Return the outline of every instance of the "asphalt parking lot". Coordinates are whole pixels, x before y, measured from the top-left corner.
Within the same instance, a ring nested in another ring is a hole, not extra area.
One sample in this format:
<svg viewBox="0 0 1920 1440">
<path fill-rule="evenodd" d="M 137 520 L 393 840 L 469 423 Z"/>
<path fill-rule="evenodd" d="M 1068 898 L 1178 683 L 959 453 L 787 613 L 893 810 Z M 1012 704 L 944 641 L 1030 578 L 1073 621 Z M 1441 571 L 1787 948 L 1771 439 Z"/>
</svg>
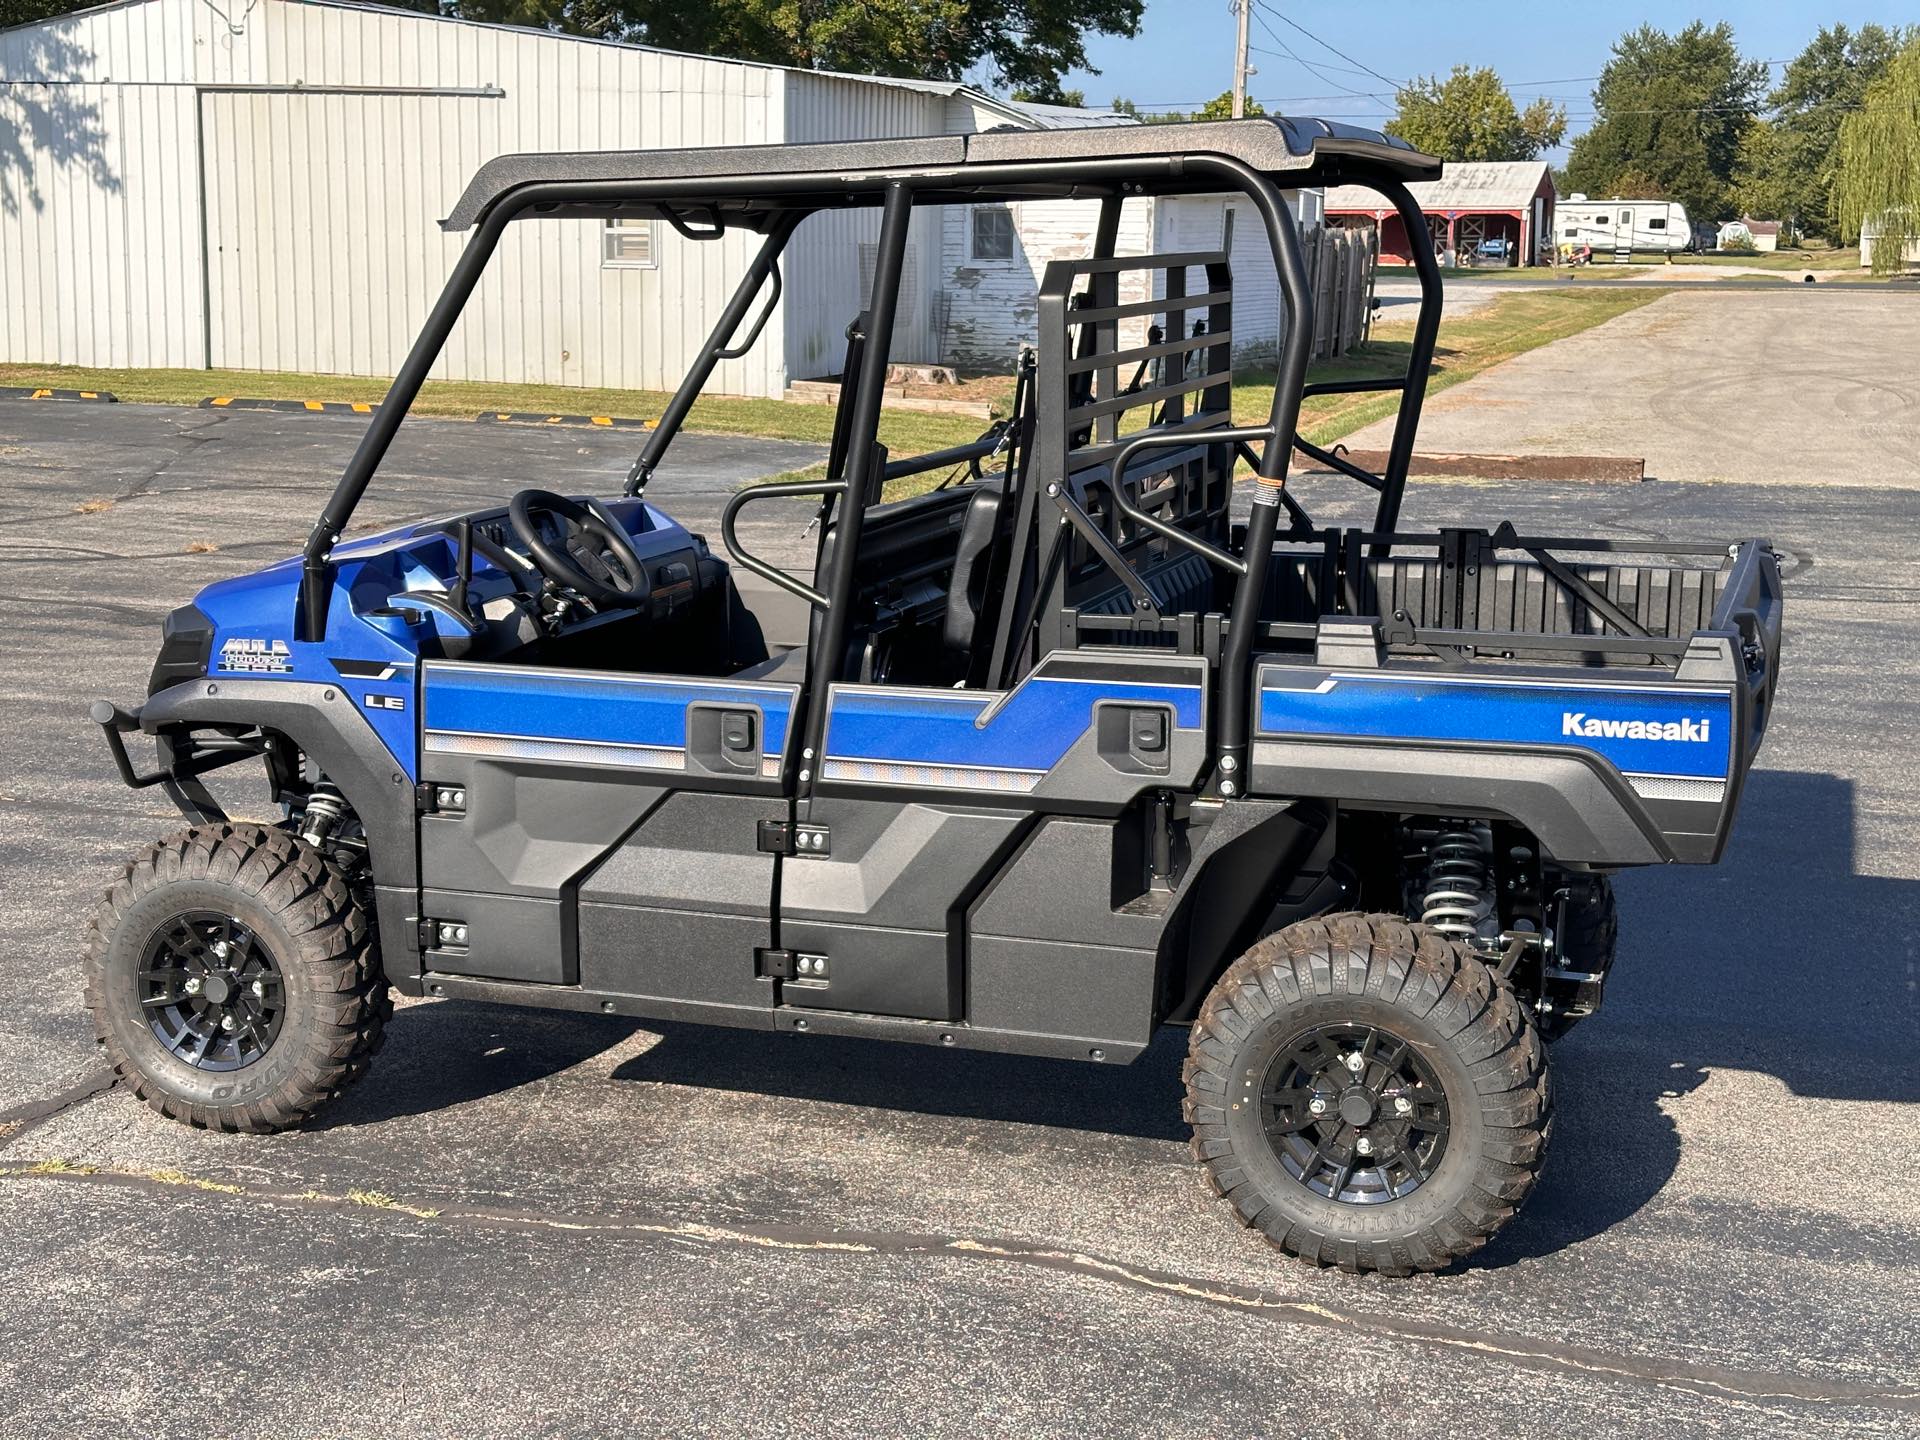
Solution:
<svg viewBox="0 0 1920 1440">
<path fill-rule="evenodd" d="M 0 1433 L 15 1435 L 489 1434 L 1370 1435 L 1912 1435 L 1920 1425 L 1920 1048 L 1920 609 L 1912 576 L 1920 513 L 1898 481 L 1552 486 L 1423 483 L 1408 497 L 1408 525 L 1513 519 L 1523 531 L 1775 540 L 1791 572 L 1783 696 L 1726 864 L 1623 878 L 1623 949 L 1605 1011 L 1555 1050 L 1559 1129 L 1531 1205 L 1473 1265 L 1449 1275 L 1397 1282 L 1310 1272 L 1236 1228 L 1191 1167 L 1178 1114 L 1180 1033 L 1126 1069 L 425 1002 L 402 1005 L 374 1071 L 316 1129 L 270 1138 L 208 1136 L 165 1122 L 105 1083 L 80 1003 L 77 932 L 120 858 L 177 823 L 162 799 L 118 786 L 85 704 L 141 693 L 163 613 L 205 583 L 293 550 L 360 430 L 354 418 L 15 404 L 0 410 L 0 928 L 0 1269 Z M 588 489 L 622 473 L 633 437 L 414 422 L 362 514 L 369 522 L 499 499 L 522 484 Z M 688 436 L 651 497 L 701 527 L 740 478 L 812 460 L 817 448 Z M 1342 481 L 1307 479 L 1300 492 L 1328 520 L 1359 514 Z M 800 534 L 792 513 L 764 521 L 769 549 Z"/>
</svg>

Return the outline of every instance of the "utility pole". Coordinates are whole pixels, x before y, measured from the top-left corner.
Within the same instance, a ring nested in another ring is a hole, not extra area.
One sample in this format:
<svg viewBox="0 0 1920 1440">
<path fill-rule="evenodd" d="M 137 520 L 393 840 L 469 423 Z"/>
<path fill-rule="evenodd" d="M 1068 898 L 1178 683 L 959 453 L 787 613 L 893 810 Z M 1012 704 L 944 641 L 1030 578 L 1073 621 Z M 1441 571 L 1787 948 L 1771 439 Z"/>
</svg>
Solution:
<svg viewBox="0 0 1920 1440">
<path fill-rule="evenodd" d="M 1232 0 L 1232 5 L 1237 17 L 1237 35 L 1232 93 L 1232 118 L 1243 118 L 1245 112 L 1246 82 L 1249 73 L 1248 58 L 1250 16 L 1253 0 Z"/>
</svg>

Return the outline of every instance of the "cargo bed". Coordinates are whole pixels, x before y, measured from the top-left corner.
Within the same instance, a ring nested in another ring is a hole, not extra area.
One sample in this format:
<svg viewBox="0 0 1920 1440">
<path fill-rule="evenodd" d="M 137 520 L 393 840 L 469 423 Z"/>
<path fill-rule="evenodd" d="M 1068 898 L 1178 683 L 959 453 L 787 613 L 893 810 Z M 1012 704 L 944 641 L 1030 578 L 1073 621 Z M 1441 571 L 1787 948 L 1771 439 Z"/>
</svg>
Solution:
<svg viewBox="0 0 1920 1440">
<path fill-rule="evenodd" d="M 1391 536 L 1327 531 L 1311 546 L 1278 546 L 1256 649 L 1250 784 L 1254 793 L 1326 796 L 1353 806 L 1505 816 L 1528 826 L 1556 861 L 1604 866 L 1715 860 L 1723 848 L 1741 785 L 1766 726 L 1777 676 L 1781 594 L 1777 557 L 1762 540 L 1723 545 L 1526 538 L 1502 529 Z"/>
</svg>

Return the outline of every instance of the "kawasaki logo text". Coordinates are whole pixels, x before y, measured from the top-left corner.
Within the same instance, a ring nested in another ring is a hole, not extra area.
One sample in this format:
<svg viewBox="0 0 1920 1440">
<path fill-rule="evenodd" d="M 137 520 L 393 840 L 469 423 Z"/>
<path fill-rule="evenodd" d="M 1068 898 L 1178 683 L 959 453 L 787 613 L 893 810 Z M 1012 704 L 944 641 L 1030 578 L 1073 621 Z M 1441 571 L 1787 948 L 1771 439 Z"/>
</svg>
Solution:
<svg viewBox="0 0 1920 1440">
<path fill-rule="evenodd" d="M 1678 741 L 1702 743 L 1710 740 L 1710 719 L 1691 719 L 1669 722 L 1591 718 L 1583 712 L 1565 712 L 1563 716 L 1562 735 L 1587 738 L 1614 738 L 1636 740 Z"/>
</svg>

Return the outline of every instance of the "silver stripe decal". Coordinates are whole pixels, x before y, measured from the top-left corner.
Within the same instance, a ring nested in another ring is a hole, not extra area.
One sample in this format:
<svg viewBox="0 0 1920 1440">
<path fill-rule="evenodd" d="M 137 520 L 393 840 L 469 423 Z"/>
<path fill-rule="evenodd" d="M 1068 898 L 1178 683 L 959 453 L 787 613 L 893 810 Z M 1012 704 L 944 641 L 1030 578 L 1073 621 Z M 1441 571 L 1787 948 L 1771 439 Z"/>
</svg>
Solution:
<svg viewBox="0 0 1920 1440">
<path fill-rule="evenodd" d="M 1632 789 L 1643 798 L 1659 800 L 1707 802 L 1718 804 L 1725 798 L 1726 781 L 1718 779 L 1638 773 L 1627 773 L 1626 777 Z"/>
<path fill-rule="evenodd" d="M 430 731 L 425 737 L 424 748 L 431 753 L 460 754 L 493 759 L 507 758 L 562 761 L 566 763 L 640 769 L 685 770 L 687 754 L 683 748 L 486 735 L 461 732 Z"/>
<path fill-rule="evenodd" d="M 493 679 L 511 679 L 546 678 L 600 684 L 622 689 L 668 688 L 704 691 L 717 691 L 782 698 L 791 702 L 798 694 L 800 685 L 735 680 L 725 677 L 701 678 L 525 666 L 506 667 L 475 662 L 433 660 L 425 664 L 425 678 L 430 685 L 435 676 L 476 675 Z"/>
<path fill-rule="evenodd" d="M 917 764 L 878 760 L 828 757 L 822 765 L 822 778 L 876 784 L 957 789 L 989 790 L 1004 793 L 1026 793 L 1035 789 L 1048 772 L 1040 770 L 1022 770 L 953 765 Z"/>
<path fill-rule="evenodd" d="M 1726 782 L 1719 779 L 1637 772 L 1621 772 L 1631 788 L 1645 798 L 1720 802 L 1725 796 Z M 1252 747 L 1255 764 L 1284 765 L 1280 753 L 1289 745 L 1313 745 L 1370 744 L 1369 738 L 1337 735 L 1304 735 L 1279 737 L 1264 735 L 1255 738 Z M 1458 742 L 1397 740 L 1392 744 L 1441 749 Z M 1514 741 L 1513 746 L 1520 749 L 1530 749 L 1545 742 Z M 1588 751 L 1603 763 L 1611 763 L 1595 752 Z M 1483 753 L 1499 754 L 1497 748 Z"/>
</svg>

